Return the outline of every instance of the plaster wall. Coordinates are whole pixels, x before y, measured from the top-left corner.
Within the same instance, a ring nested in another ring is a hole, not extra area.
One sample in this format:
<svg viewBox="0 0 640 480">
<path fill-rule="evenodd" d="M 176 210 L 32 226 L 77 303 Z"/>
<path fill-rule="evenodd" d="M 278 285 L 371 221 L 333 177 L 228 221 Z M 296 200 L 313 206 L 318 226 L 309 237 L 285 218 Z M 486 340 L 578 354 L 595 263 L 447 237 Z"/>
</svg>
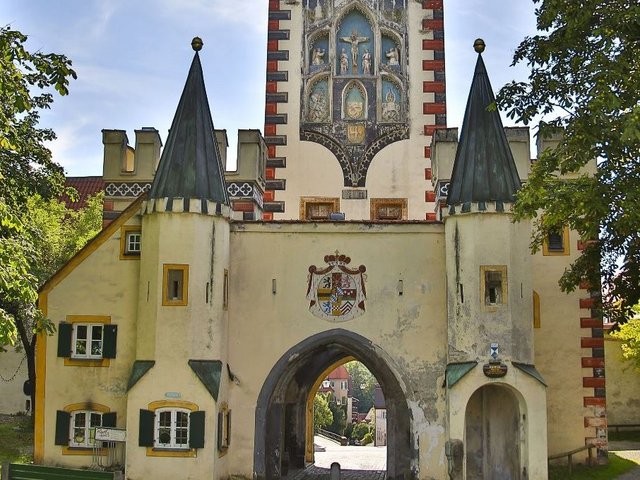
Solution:
<svg viewBox="0 0 640 480">
<path fill-rule="evenodd" d="M 46 354 L 47 374 L 45 379 L 45 391 L 38 397 L 44 400 L 44 420 L 43 431 L 45 464 L 78 467 L 87 466 L 92 451 L 75 451 L 76 455 L 62 453 L 63 447 L 54 445 L 56 418 L 56 411 L 75 403 L 98 403 L 117 413 L 117 427 L 125 428 L 126 410 L 126 389 L 132 361 L 135 357 L 136 313 L 138 286 L 139 260 L 119 260 L 121 229 L 117 229 L 95 252 L 86 258 L 47 295 L 46 302 L 48 316 L 56 326 L 67 319 L 67 315 L 103 315 L 111 317 L 111 323 L 118 326 L 116 359 L 109 359 L 109 367 L 65 366 L 65 359 L 57 357 L 58 334 L 46 337 Z M 127 224 L 139 224 L 139 217 L 132 217 Z"/>
<path fill-rule="evenodd" d="M 543 256 L 541 251 L 532 256 L 533 289 L 540 295 L 540 328 L 534 328 L 535 364 L 547 383 L 548 413 L 549 455 L 565 452 L 583 446 L 585 442 L 585 437 L 584 418 L 587 409 L 583 405 L 583 397 L 593 395 L 593 389 L 583 389 L 582 380 L 583 376 L 592 376 L 592 369 L 582 369 L 581 357 L 591 357 L 591 349 L 581 349 L 581 337 L 591 337 L 591 328 L 581 328 L 580 316 L 589 316 L 589 311 L 579 309 L 579 299 L 588 295 L 583 291 L 578 291 L 568 294 L 561 292 L 557 282 L 568 265 L 579 253 L 576 248 L 576 232 L 570 232 L 570 256 Z"/>
<path fill-rule="evenodd" d="M 176 478 L 187 480 L 213 479 L 224 478 L 225 459 L 218 454 L 215 437 L 218 406 L 210 394 L 186 363 L 186 358 L 179 362 L 171 362 L 159 359 L 155 366 L 129 391 L 127 418 L 128 431 L 126 459 L 127 480 L 138 480 Z M 199 410 L 205 412 L 205 448 L 195 450 L 193 454 L 181 457 L 169 452 L 139 446 L 139 409 L 149 409 L 149 403 L 163 400 L 169 405 L 179 405 L 182 400 L 196 404 Z M 218 398 L 219 402 L 226 396 L 226 388 Z"/>
<path fill-rule="evenodd" d="M 172 362 L 187 359 L 223 359 L 226 352 L 226 311 L 223 307 L 224 279 L 224 269 L 229 266 L 228 223 L 224 218 L 197 214 L 168 212 L 145 215 L 143 219 L 143 243 L 138 295 L 139 300 L 138 311 L 137 359 Z M 162 301 L 163 265 L 188 265 L 188 301 L 186 306 L 165 306 Z"/>
<path fill-rule="evenodd" d="M 9 346 L 5 352 L 0 352 L 0 388 L 2 392 L 0 396 L 0 413 L 5 414 L 13 414 L 26 411 L 26 401 L 31 398 L 23 394 L 23 384 L 28 378 L 28 370 L 24 352 L 19 352 Z"/>
<path fill-rule="evenodd" d="M 425 191 L 427 187 L 424 171 L 430 162 L 424 156 L 424 148 L 429 142 L 423 131 L 424 124 L 435 124 L 435 115 L 423 115 L 422 106 L 428 94 L 423 93 L 422 81 L 433 81 L 433 72 L 423 72 L 422 59 L 431 60 L 422 49 L 422 40 L 433 36 L 432 32 L 422 31 L 423 8 L 420 2 L 407 2 L 408 33 L 407 50 L 410 57 L 408 66 L 409 78 L 408 98 L 410 138 L 388 145 L 375 156 L 369 168 L 366 181 L 367 199 L 363 200 L 340 199 L 340 211 L 345 213 L 348 220 L 370 219 L 369 198 L 408 198 L 408 219 L 424 220 L 427 211 L 432 211 L 425 202 Z M 278 155 L 288 158 L 286 168 L 278 169 L 278 177 L 286 180 L 286 190 L 276 192 L 276 200 L 285 202 L 285 212 L 275 214 L 275 219 L 299 219 L 300 197 L 305 196 L 334 197 L 341 198 L 344 187 L 343 174 L 337 159 L 328 149 L 318 144 L 300 140 L 301 80 L 299 72 L 305 56 L 303 49 L 303 2 L 286 4 L 291 11 L 291 21 L 280 21 L 281 28 L 290 29 L 290 40 L 279 40 L 279 49 L 289 51 L 289 60 L 278 61 L 280 71 L 289 71 L 288 82 L 279 82 L 278 92 L 288 93 L 288 102 L 279 104 L 278 113 L 287 114 L 287 124 L 278 126 L 277 135 L 287 135 L 287 144 L 278 148 Z M 335 56 L 326 60 L 330 64 L 335 64 Z"/>
<path fill-rule="evenodd" d="M 447 256 L 449 315 L 449 362 L 458 362 L 488 358 L 491 344 L 498 343 L 500 357 L 533 364 L 532 324 L 532 293 L 530 269 L 530 255 L 528 249 L 529 224 L 525 222 L 512 223 L 509 213 L 479 212 L 467 214 L 458 214 L 446 218 Z M 501 303 L 494 306 L 485 305 L 482 267 L 495 269 L 506 266 L 506 278 L 501 279 L 506 286 L 506 296 Z M 499 238 L 504 240 L 499 242 L 492 241 Z"/>
<path fill-rule="evenodd" d="M 420 478 L 444 478 L 446 471 L 444 452 L 445 431 L 444 427 L 445 405 L 442 387 L 446 357 L 446 326 L 444 249 L 441 225 L 413 224 L 381 225 L 359 224 L 308 224 L 271 222 L 267 224 L 240 224 L 232 226 L 231 249 L 234 253 L 231 266 L 230 289 L 230 367 L 239 379 L 239 385 L 230 385 L 230 406 L 237 412 L 253 412 L 261 389 L 271 369 L 286 351 L 312 335 L 335 328 L 342 328 L 360 334 L 376 345 L 385 344 L 384 350 L 376 347 L 394 370 L 403 386 L 414 424 L 414 445 L 419 451 Z M 338 324 L 315 317 L 309 311 L 309 302 L 306 298 L 308 269 L 310 265 L 324 266 L 323 257 L 337 249 L 351 257 L 350 268 L 366 265 L 366 314 Z M 251 478 L 253 466 L 245 460 L 253 456 L 255 417 L 250 414 L 236 416 L 230 456 L 230 473 Z M 273 278 L 276 282 L 276 294 L 272 292 Z M 399 279 L 404 287 L 399 295 Z"/>
<path fill-rule="evenodd" d="M 467 406 L 473 394 L 484 385 L 494 385 L 509 389 L 517 401 L 520 418 L 520 423 L 512 428 L 519 428 L 520 448 L 520 466 L 526 468 L 527 478 L 539 480 L 547 480 L 547 435 L 546 388 L 539 381 L 510 365 L 506 375 L 502 378 L 496 379 L 489 379 L 483 374 L 481 365 L 478 365 L 448 390 L 449 424 L 450 439 L 465 440 L 465 435 Z"/>
<path fill-rule="evenodd" d="M 640 373 L 633 363 L 623 358 L 619 340 L 612 338 L 606 333 L 605 338 L 605 353 L 607 398 L 607 425 L 621 425 L 640 424 Z"/>
</svg>

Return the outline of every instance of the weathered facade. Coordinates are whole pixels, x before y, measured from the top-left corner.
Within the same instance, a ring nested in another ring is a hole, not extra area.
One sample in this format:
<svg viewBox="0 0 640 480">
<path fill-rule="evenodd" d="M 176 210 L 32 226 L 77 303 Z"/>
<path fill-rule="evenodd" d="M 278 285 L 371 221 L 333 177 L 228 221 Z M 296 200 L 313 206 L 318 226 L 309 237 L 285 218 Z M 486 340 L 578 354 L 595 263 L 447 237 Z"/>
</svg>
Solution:
<svg viewBox="0 0 640 480">
<path fill-rule="evenodd" d="M 93 455 L 107 455 L 92 439 L 92 426 L 126 428 L 123 461 L 128 479 L 277 478 L 312 461 L 312 405 L 315 392 L 328 373 L 353 357 L 365 364 L 377 378 L 386 399 L 388 479 L 546 479 L 547 456 L 591 443 L 607 453 L 601 320 L 590 312 L 592 301 L 586 289 L 565 296 L 556 285 L 560 273 L 580 252 L 580 242 L 571 231 L 560 232 L 535 256 L 528 251 L 531 224 L 512 222 L 511 206 L 530 165 L 529 131 L 521 128 L 503 129 L 498 113 L 486 108 L 494 99 L 480 51 L 461 131 L 445 128 L 443 14 L 442 1 L 372 0 L 270 0 L 265 136 L 255 131 L 240 131 L 237 172 L 223 172 L 227 136 L 213 127 L 201 71 L 198 38 L 193 41 L 196 54 L 164 149 L 156 130 L 137 130 L 135 151 L 123 131 L 105 131 L 106 228 L 41 289 L 40 306 L 58 326 L 57 335 L 39 340 L 35 455 L 40 463 L 89 466 Z"/>
</svg>

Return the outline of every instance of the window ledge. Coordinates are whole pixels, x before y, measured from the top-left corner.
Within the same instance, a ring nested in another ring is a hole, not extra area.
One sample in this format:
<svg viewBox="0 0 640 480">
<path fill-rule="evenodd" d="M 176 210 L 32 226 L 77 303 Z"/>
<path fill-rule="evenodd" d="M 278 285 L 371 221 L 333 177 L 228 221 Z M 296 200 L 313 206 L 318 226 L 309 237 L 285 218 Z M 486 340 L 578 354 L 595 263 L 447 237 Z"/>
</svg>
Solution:
<svg viewBox="0 0 640 480">
<path fill-rule="evenodd" d="M 110 367 L 110 359 L 90 359 L 68 358 L 64 358 L 64 366 L 90 367 Z"/>
<path fill-rule="evenodd" d="M 151 447 L 147 447 L 146 452 L 146 456 L 157 457 L 197 457 L 196 449 L 182 448 L 171 448 Z"/>
<path fill-rule="evenodd" d="M 94 455 L 97 451 L 97 455 L 103 456 L 107 456 L 107 449 L 101 447 L 97 449 L 90 447 L 62 447 L 62 455 L 68 455 L 87 456 Z"/>
</svg>

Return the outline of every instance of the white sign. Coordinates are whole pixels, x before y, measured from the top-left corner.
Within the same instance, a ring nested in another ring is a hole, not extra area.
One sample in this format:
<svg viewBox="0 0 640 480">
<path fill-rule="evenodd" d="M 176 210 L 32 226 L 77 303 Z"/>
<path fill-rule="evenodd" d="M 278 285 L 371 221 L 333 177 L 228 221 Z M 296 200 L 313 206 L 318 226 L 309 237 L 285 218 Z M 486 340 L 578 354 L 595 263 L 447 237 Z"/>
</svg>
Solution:
<svg viewBox="0 0 640 480">
<path fill-rule="evenodd" d="M 97 427 L 95 434 L 95 440 L 99 441 L 110 442 L 126 442 L 126 430 L 106 427 Z"/>
</svg>

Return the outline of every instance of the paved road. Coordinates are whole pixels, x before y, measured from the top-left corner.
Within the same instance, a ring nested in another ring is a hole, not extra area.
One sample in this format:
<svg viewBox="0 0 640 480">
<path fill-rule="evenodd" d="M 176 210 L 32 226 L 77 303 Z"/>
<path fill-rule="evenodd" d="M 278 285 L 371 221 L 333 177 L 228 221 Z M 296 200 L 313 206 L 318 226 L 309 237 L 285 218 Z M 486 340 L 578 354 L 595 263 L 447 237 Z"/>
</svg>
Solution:
<svg viewBox="0 0 640 480">
<path fill-rule="evenodd" d="M 331 464 L 337 461 L 341 466 L 341 479 L 348 480 L 384 480 L 386 472 L 386 447 L 360 446 L 341 446 L 316 435 L 314 442 L 326 451 L 315 451 L 315 464 L 307 469 L 291 472 L 285 479 L 290 480 L 324 480 L 328 478 Z"/>
<path fill-rule="evenodd" d="M 640 445 L 638 442 L 616 441 L 614 442 L 610 442 L 609 448 L 610 452 L 614 453 L 618 456 L 632 461 L 640 465 Z M 640 480 L 640 466 L 616 478 L 615 480 Z"/>
</svg>

